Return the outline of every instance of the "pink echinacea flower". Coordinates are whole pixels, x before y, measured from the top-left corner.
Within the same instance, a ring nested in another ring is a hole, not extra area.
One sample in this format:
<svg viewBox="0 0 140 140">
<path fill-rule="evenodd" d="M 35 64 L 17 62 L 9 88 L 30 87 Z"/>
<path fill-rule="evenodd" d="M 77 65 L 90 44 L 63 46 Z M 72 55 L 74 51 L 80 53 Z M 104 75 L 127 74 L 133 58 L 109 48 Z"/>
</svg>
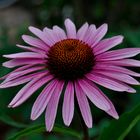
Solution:
<svg viewBox="0 0 140 140">
<path fill-rule="evenodd" d="M 32 108 L 31 115 L 32 120 L 37 119 L 45 110 L 45 122 L 47 131 L 51 131 L 54 125 L 55 120 L 60 97 L 62 92 L 64 93 L 64 97 L 62 110 L 62 114 L 65 125 L 69 126 L 72 120 L 74 113 L 74 97 L 76 97 L 83 119 L 88 128 L 92 128 L 92 117 L 88 99 L 96 106 L 111 116 L 117 119 L 119 118 L 114 106 L 108 98 L 96 85 L 99 85 L 115 91 L 133 93 L 137 92 L 129 85 L 139 85 L 140 83 L 131 76 L 140 77 L 140 74 L 128 69 L 128 67 L 140 67 L 140 61 L 128 58 L 134 56 L 140 53 L 140 48 L 127 48 L 116 50 L 109 50 L 112 48 L 121 43 L 124 37 L 120 35 L 114 37 L 102 40 L 107 31 L 107 24 L 104 24 L 98 28 L 93 24 L 90 25 L 86 22 L 77 32 L 75 25 L 70 19 L 66 19 L 65 22 L 66 32 L 58 26 L 54 26 L 50 29 L 46 27 L 42 31 L 34 27 L 29 27 L 29 29 L 36 37 L 25 35 L 22 36 L 23 40 L 31 46 L 16 45 L 26 51 L 24 52 L 4 55 L 4 57 L 12 59 L 2 64 L 8 68 L 16 68 L 15 70 L 3 77 L 4 81 L 0 84 L 0 88 L 7 88 L 27 83 L 17 94 L 8 106 L 13 108 L 19 106 L 24 102 L 41 87 L 44 86 L 44 88 L 37 98 Z"/>
</svg>

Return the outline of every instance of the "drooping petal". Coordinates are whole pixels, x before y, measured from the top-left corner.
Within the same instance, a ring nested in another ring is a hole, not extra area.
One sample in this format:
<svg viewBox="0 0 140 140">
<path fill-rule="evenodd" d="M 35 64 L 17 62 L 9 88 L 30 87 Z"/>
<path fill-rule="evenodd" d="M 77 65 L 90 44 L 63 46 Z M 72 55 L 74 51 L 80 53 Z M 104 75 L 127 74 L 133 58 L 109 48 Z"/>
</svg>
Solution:
<svg viewBox="0 0 140 140">
<path fill-rule="evenodd" d="M 63 118 L 65 125 L 69 126 L 72 120 L 74 112 L 74 86 L 72 82 L 68 82 L 68 84 L 66 88 L 66 90 L 64 96 L 63 107 L 62 112 Z"/>
<path fill-rule="evenodd" d="M 85 94 L 82 90 L 78 83 L 76 81 L 75 83 L 75 90 L 78 103 L 82 116 L 84 121 L 88 128 L 91 128 L 92 126 L 92 117 L 89 104 Z"/>
<path fill-rule="evenodd" d="M 107 60 L 105 61 L 109 60 L 107 61 L 113 60 L 122 59 L 135 56 L 140 53 L 140 48 L 125 48 L 123 49 L 115 50 L 106 52 L 97 56 L 96 59 L 99 60 Z"/>
<path fill-rule="evenodd" d="M 4 67 L 11 68 L 17 67 L 18 66 L 27 65 L 31 64 L 29 65 L 38 64 L 45 64 L 46 60 L 44 59 L 45 60 L 41 59 L 29 58 L 26 58 L 22 59 L 14 59 L 4 62 L 3 65 Z"/>
<path fill-rule="evenodd" d="M 38 118 L 42 113 L 45 109 L 47 105 L 50 100 L 51 96 L 52 96 L 54 91 L 56 87 L 57 82 L 56 80 L 52 80 L 43 90 L 37 98 L 32 108 L 31 115 L 31 119 L 34 120 Z"/>
<path fill-rule="evenodd" d="M 95 73 L 95 72 L 103 75 L 109 77 L 120 81 L 128 84 L 136 85 L 140 85 L 140 83 L 132 77 L 126 74 L 118 72 L 116 72 L 109 70 L 108 71 L 104 70 L 103 71 L 101 70 L 94 70 L 93 73 Z"/>
<path fill-rule="evenodd" d="M 54 34 L 57 38 L 57 41 L 60 41 L 66 39 L 67 37 L 64 31 L 64 30 L 57 26 L 53 26 L 53 30 Z"/>
<path fill-rule="evenodd" d="M 14 98 L 9 105 L 9 107 L 12 107 L 13 108 L 18 106 L 28 99 L 33 93 L 46 83 L 52 79 L 52 76 L 50 75 L 47 76 L 46 74 L 42 74 L 38 76 L 31 81 L 22 88 L 17 94 Z"/>
<path fill-rule="evenodd" d="M 107 77 L 96 73 L 92 74 L 90 73 L 86 75 L 87 78 L 96 83 L 102 86 L 112 90 L 117 91 L 123 92 L 126 91 L 131 93 L 135 93 L 136 91 L 132 88 L 125 84 L 116 80 L 110 79 L 112 78 L 107 78 Z"/>
<path fill-rule="evenodd" d="M 51 98 L 48 104 L 45 115 L 45 119 L 46 127 L 47 131 L 51 131 L 53 127 L 55 121 L 58 105 L 60 96 L 64 85 L 65 84 L 61 81 L 59 81 L 55 89 L 54 93 L 53 93 Z"/>
<path fill-rule="evenodd" d="M 67 37 L 70 38 L 76 39 L 76 29 L 75 25 L 70 19 L 66 19 L 64 24 L 65 24 L 66 29 L 67 33 Z"/>
<path fill-rule="evenodd" d="M 95 55 L 101 54 L 102 53 L 108 50 L 121 43 L 122 43 L 123 39 L 123 36 L 119 35 L 120 36 L 116 36 L 111 38 L 105 39 L 101 41 L 93 48 L 94 54 Z"/>
<path fill-rule="evenodd" d="M 126 74 L 137 77 L 140 77 L 140 73 L 135 72 L 126 68 L 120 66 L 116 66 L 107 64 L 98 64 L 94 66 L 94 70 L 103 70 L 101 71 L 105 70 L 109 71 L 110 70 L 111 71 L 118 72 Z"/>
<path fill-rule="evenodd" d="M 77 39 L 82 40 L 84 39 L 82 38 L 84 38 L 89 26 L 88 23 L 86 23 L 81 27 L 80 28 L 77 33 Z"/>
<path fill-rule="evenodd" d="M 112 103 L 108 98 L 109 97 L 105 96 L 99 88 L 97 88 L 97 86 L 90 81 L 86 79 L 82 79 L 84 80 L 79 80 L 78 82 L 84 92 L 93 103 L 94 104 L 99 108 L 103 110 L 108 113 L 109 111 L 109 115 L 113 116 L 114 118 L 118 119 L 118 115 L 113 104 Z"/>
<path fill-rule="evenodd" d="M 41 40 L 37 38 L 27 35 L 22 35 L 22 39 L 25 40 L 23 41 L 30 45 L 40 49 L 48 50 L 49 46 L 46 44 Z"/>
<path fill-rule="evenodd" d="M 45 56 L 44 54 L 44 56 L 40 54 L 33 52 L 20 52 L 22 53 L 17 53 L 13 54 L 3 55 L 3 57 L 10 58 L 17 58 L 15 59 L 20 58 L 44 58 Z"/>
<path fill-rule="evenodd" d="M 97 62 L 99 62 L 101 64 L 108 64 L 113 65 L 122 66 L 135 67 L 140 67 L 140 61 L 139 60 L 129 59 L 120 59 L 122 60 L 109 61 L 105 61 L 99 60 L 101 61 L 97 60 Z"/>
<path fill-rule="evenodd" d="M 92 46 L 90 47 L 93 47 L 103 38 L 106 33 L 108 28 L 107 24 L 104 24 L 102 25 L 98 28 L 97 29 L 93 37 L 92 42 Z"/>
</svg>

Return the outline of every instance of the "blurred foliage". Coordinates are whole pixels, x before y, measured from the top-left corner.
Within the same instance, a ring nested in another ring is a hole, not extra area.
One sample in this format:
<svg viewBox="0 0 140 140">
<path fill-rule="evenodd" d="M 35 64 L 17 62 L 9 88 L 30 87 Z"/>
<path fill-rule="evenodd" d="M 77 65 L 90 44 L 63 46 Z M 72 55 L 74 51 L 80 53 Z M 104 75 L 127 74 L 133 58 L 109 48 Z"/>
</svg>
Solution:
<svg viewBox="0 0 140 140">
<path fill-rule="evenodd" d="M 7 54 L 20 51 L 22 51 L 14 45 L 18 43 L 24 44 L 21 39 L 21 34 L 30 34 L 27 27 L 30 25 L 36 26 L 42 29 L 46 26 L 51 27 L 56 24 L 64 28 L 63 22 L 66 17 L 71 18 L 76 24 L 78 29 L 84 22 L 94 23 L 98 26 L 105 22 L 109 24 L 109 30 L 107 36 L 122 34 L 125 38 L 123 43 L 115 48 L 134 47 L 140 47 L 140 1 L 138 0 L 68 0 L 18 0 L 12 5 L 2 9 L 0 9 L 0 15 L 1 19 L 0 26 L 0 64 L 6 60 L 2 56 L 3 54 Z M 22 86 L 6 89 L 0 89 L 0 140 L 6 140 L 10 137 L 18 136 L 22 133 L 25 137 L 19 139 L 24 140 L 59 140 L 57 139 L 66 140 L 77 140 L 77 137 L 72 137 L 67 134 L 73 132 L 78 132 L 77 135 L 81 135 L 82 131 L 80 121 L 75 111 L 74 119 L 69 129 L 62 128 L 61 132 L 53 132 L 50 134 L 44 131 L 44 126 L 38 134 L 32 127 L 37 126 L 44 123 L 44 114 L 37 120 L 33 122 L 29 120 L 32 105 L 36 98 L 39 93 L 38 92 L 33 96 L 25 103 L 18 108 L 12 109 L 7 108 L 7 106 L 10 101 Z M 140 122 L 135 123 L 131 129 L 131 132 L 127 131 L 128 123 L 132 123 L 139 114 L 139 107 L 135 113 L 134 108 L 139 104 L 140 96 L 140 87 L 136 85 L 137 94 L 119 93 L 102 88 L 104 92 L 113 102 L 117 110 L 122 117 L 118 120 L 109 121 L 113 119 L 107 115 L 102 111 L 98 109 L 91 104 L 91 107 L 93 116 L 94 124 L 92 129 L 89 129 L 89 133 L 92 140 L 97 140 L 101 137 L 104 140 L 116 140 L 110 136 L 119 133 L 118 129 L 122 128 L 129 133 L 125 136 L 124 140 L 140 140 Z M 59 126 L 64 126 L 61 113 L 62 107 L 60 104 L 56 122 Z M 0 66 L 0 76 L 2 76 L 12 70 L 10 70 Z M 28 130 L 30 128 L 30 135 L 25 134 Z M 22 11 L 18 18 L 17 13 L 21 11 Z M 140 69 L 134 69 L 135 71 L 140 72 Z M 132 112 L 126 113 L 126 112 L 132 110 Z M 3 18 L 2 15 L 8 16 Z M 139 55 L 136 59 L 140 59 Z M 6 6 L 6 1 L 3 0 Z M 124 118 L 125 121 L 121 122 Z M 69 133 L 64 133 L 67 131 Z M 4 13 L 8 12 L 8 14 Z M 122 115 L 124 113 L 126 114 Z"/>
</svg>

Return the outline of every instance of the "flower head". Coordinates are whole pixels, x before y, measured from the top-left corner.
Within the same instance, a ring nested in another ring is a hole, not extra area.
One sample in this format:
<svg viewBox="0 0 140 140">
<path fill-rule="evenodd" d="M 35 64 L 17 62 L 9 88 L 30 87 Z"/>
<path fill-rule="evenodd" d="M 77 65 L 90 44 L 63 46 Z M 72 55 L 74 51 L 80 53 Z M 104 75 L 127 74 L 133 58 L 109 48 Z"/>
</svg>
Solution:
<svg viewBox="0 0 140 140">
<path fill-rule="evenodd" d="M 37 98 L 32 108 L 31 117 L 32 121 L 36 119 L 46 110 L 45 116 L 46 128 L 49 132 L 53 128 L 57 112 L 58 105 L 61 93 L 64 92 L 64 96 L 62 112 L 63 118 L 65 125 L 69 126 L 72 120 L 74 112 L 74 97 L 76 97 L 85 124 L 90 128 L 92 127 L 92 117 L 91 112 L 87 98 L 96 106 L 108 114 L 117 119 L 118 119 L 118 115 L 112 103 L 108 98 L 97 86 L 97 84 L 112 90 L 122 92 L 126 91 L 132 93 L 136 92 L 130 85 L 137 85 L 140 83 L 131 76 L 140 77 L 140 74 L 132 71 L 125 67 L 140 67 L 140 61 L 128 58 L 136 55 L 140 53 L 140 48 L 131 48 L 107 51 L 120 43 L 121 43 L 123 39 L 121 35 L 102 40 L 107 31 L 107 24 L 104 24 L 97 29 L 94 24 L 90 25 L 86 22 L 77 32 L 75 25 L 69 18 L 65 20 L 66 33 L 59 26 L 53 26 L 53 29 L 45 28 L 42 31 L 34 27 L 29 27 L 29 30 L 38 38 L 25 35 L 22 36 L 23 40 L 31 46 L 16 45 L 26 51 L 24 52 L 6 55 L 4 57 L 13 59 L 2 64 L 4 66 L 10 68 L 18 67 L 14 71 L 3 77 L 4 81 L 0 84 L 0 88 L 4 88 L 16 86 L 25 83 L 26 84 L 17 94 L 8 106 L 13 108 L 18 106 L 24 102 L 37 90 L 44 85 L 44 88 Z"/>
</svg>

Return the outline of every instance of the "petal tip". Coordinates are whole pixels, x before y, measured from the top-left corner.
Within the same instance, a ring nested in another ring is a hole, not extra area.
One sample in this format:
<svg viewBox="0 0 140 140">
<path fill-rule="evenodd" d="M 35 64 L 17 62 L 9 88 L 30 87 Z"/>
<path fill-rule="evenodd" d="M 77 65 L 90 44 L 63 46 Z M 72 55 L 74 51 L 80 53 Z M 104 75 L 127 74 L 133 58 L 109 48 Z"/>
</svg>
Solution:
<svg viewBox="0 0 140 140">
<path fill-rule="evenodd" d="M 66 22 L 71 22 L 71 19 L 70 18 L 66 18 L 65 21 Z"/>
<path fill-rule="evenodd" d="M 117 120 L 119 119 L 119 116 L 117 115 L 113 117 Z"/>
<path fill-rule="evenodd" d="M 134 89 L 128 89 L 127 92 L 132 93 L 136 93 L 136 90 Z"/>
<path fill-rule="evenodd" d="M 72 121 L 68 120 L 64 119 L 64 123 L 66 126 L 70 126 L 71 122 Z"/>
<path fill-rule="evenodd" d="M 30 119 L 33 121 L 37 119 L 36 117 L 31 114 Z"/>
<path fill-rule="evenodd" d="M 89 128 L 92 128 L 92 123 L 90 123 L 86 126 Z"/>
<path fill-rule="evenodd" d="M 27 36 L 28 35 L 23 35 L 21 36 L 23 40 L 25 40 Z"/>
<path fill-rule="evenodd" d="M 29 26 L 28 28 L 30 32 L 31 30 L 31 32 L 37 29 L 38 28 L 32 27 L 34 26 Z"/>
</svg>

